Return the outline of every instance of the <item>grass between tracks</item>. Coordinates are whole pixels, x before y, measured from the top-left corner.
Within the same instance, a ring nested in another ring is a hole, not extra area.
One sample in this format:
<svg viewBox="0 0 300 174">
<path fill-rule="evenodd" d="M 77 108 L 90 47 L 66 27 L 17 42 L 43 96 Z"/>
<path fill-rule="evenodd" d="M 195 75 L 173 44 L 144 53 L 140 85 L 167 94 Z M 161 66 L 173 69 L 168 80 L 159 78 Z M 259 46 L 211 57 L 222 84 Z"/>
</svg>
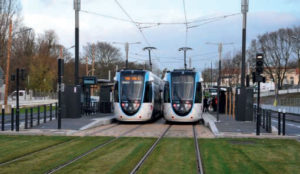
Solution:
<svg viewBox="0 0 300 174">
<path fill-rule="evenodd" d="M 245 174 L 250 173 L 300 173 L 300 143 L 293 140 L 265 139 L 199 139 L 199 144 L 205 171 L 206 174 L 224 173 L 237 174 L 241 173 Z M 36 136 L 0 136 L 0 160 L 6 161 L 47 146 L 60 142 L 69 141 L 65 143 L 30 155 L 18 161 L 0 167 L 0 173 L 18 173 L 27 174 L 44 173 L 74 158 L 98 145 L 108 141 L 111 137 L 58 137 Z M 118 174 L 129 173 L 152 145 L 156 139 L 154 138 L 120 138 L 120 139 L 90 154 L 58 172 L 59 173 L 101 173 Z M 177 174 L 192 173 L 196 173 L 196 159 L 193 139 L 189 138 L 163 138 L 162 140 L 146 160 L 137 173 L 149 174 L 156 173 L 162 174 L 167 173 Z M 69 142 L 70 138 L 75 138 Z"/>
<path fill-rule="evenodd" d="M 154 142 L 157 139 L 153 138 L 120 138 L 120 139 L 108 145 L 103 148 L 98 150 L 94 153 L 74 163 L 58 172 L 59 173 L 66 173 L 79 174 L 83 173 L 96 174 L 102 173 L 115 174 L 128 174 L 135 166 L 144 155 Z"/>
<path fill-rule="evenodd" d="M 154 174 L 160 173 L 158 174 L 190 174 L 197 173 L 196 155 L 195 153 L 194 140 L 190 138 L 164 138 L 159 143 L 152 153 L 139 170 L 138 173 L 147 174 L 149 173 Z"/>
</svg>

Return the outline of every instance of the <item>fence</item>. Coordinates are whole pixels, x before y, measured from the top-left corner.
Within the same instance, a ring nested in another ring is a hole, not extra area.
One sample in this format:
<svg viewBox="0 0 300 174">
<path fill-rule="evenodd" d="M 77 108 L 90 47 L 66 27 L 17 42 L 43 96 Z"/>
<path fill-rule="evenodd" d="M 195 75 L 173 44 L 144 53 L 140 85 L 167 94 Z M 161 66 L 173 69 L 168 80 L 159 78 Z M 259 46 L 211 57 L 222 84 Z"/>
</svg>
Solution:
<svg viewBox="0 0 300 174">
<path fill-rule="evenodd" d="M 15 130 L 18 131 L 21 126 L 25 129 L 32 128 L 33 126 L 37 126 L 41 124 L 41 122 L 45 123 L 48 121 L 52 121 L 53 119 L 57 119 L 58 114 L 57 109 L 57 103 L 51 103 L 53 104 L 44 105 L 40 105 L 28 108 L 20 108 L 20 112 L 19 117 L 17 117 L 16 112 L 16 108 L 12 108 L 11 111 L 10 115 L 6 115 L 4 109 L 2 109 L 1 116 L 1 131 L 4 131 L 10 128 L 11 131 Z"/>
<path fill-rule="evenodd" d="M 279 93 L 280 95 L 284 94 L 287 94 L 300 93 L 300 87 L 298 86 L 296 86 L 296 87 L 288 89 L 280 90 L 279 89 Z M 273 96 L 275 95 L 275 91 L 268 91 L 266 92 L 261 92 L 260 96 L 262 97 Z M 255 94 L 255 98 L 257 95 L 258 94 Z"/>
<path fill-rule="evenodd" d="M 283 108 L 283 110 L 280 109 L 276 111 L 271 110 L 267 109 L 259 108 L 259 110 L 255 104 L 254 106 L 254 114 L 255 122 L 257 119 L 257 114 L 259 111 L 261 116 L 260 119 L 263 119 L 258 121 L 260 124 L 259 126 L 266 130 L 266 132 L 271 133 L 272 133 L 272 118 L 276 118 L 276 117 L 272 116 L 272 113 L 276 113 L 274 114 L 277 115 L 277 120 L 278 135 L 286 135 L 286 112 Z"/>
<path fill-rule="evenodd" d="M 253 111 L 254 116 L 252 117 L 254 117 L 254 121 L 257 121 L 257 115 L 259 111 L 261 116 L 260 119 L 257 124 L 261 124 L 259 126 L 266 130 L 266 132 L 271 133 L 272 133 L 272 123 L 271 114 L 272 114 L 270 110 L 266 110 L 261 108 L 258 110 L 256 105 L 254 105 L 254 113 Z"/>
<path fill-rule="evenodd" d="M 275 106 L 271 105 L 261 104 L 261 108 L 264 109 L 271 110 L 275 112 L 276 112 L 280 109 L 287 111 L 285 112 L 288 113 L 298 115 L 300 115 L 300 105 L 296 106 L 285 106 L 279 105 L 281 106 Z"/>
</svg>

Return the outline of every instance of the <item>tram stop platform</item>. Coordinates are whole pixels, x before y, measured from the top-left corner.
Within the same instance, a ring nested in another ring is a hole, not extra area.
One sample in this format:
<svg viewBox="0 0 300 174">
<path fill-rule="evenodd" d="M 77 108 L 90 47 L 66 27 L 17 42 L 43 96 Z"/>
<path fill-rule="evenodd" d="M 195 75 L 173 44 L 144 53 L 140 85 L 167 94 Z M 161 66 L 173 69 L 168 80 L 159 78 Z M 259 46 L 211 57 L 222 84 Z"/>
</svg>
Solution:
<svg viewBox="0 0 300 174">
<path fill-rule="evenodd" d="M 252 121 L 237 121 L 231 116 L 223 114 L 219 114 L 219 121 L 217 121 L 217 113 L 211 112 L 209 113 L 203 113 L 204 121 L 205 125 L 209 127 L 216 137 L 256 137 L 256 122 Z M 278 131 L 276 127 L 272 126 L 272 133 L 267 133 L 266 130 L 261 127 L 260 132 L 262 137 L 276 137 L 277 135 L 277 131 Z"/>
<path fill-rule="evenodd" d="M 102 124 L 108 124 L 107 122 L 111 123 L 110 122 L 113 116 L 113 114 L 106 114 L 98 113 L 93 115 L 87 116 L 83 116 L 80 118 L 63 118 L 61 121 L 61 129 L 74 130 L 84 130 L 92 127 L 101 125 Z M 42 124 L 38 126 L 33 127 L 33 129 L 57 129 L 57 124 L 58 126 L 57 120 L 53 120 L 53 121 Z"/>
<path fill-rule="evenodd" d="M 63 118 L 61 121 L 61 129 L 57 129 L 58 125 L 57 119 L 53 118 L 52 122 L 48 120 L 46 123 L 43 123 L 41 119 L 41 125 L 36 125 L 31 128 L 27 129 L 22 128 L 21 127 L 19 132 L 13 131 L 6 131 L 0 132 L 1 134 L 18 135 L 60 135 L 69 136 L 79 131 L 88 129 L 103 125 L 109 124 L 113 122 L 114 118 L 114 117 L 113 113 L 106 114 L 102 113 L 99 113 L 87 116 L 85 115 L 80 118 Z"/>
</svg>

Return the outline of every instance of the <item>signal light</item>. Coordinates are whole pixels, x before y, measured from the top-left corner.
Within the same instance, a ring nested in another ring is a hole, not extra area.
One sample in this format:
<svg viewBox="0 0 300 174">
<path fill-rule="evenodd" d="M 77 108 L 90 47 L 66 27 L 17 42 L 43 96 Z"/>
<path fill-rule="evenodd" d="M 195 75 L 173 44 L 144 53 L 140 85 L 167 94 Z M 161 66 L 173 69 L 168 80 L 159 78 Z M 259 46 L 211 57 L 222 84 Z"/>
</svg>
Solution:
<svg viewBox="0 0 300 174">
<path fill-rule="evenodd" d="M 256 73 L 259 75 L 263 73 L 264 69 L 264 55 L 261 53 L 257 53 L 256 58 Z"/>
</svg>

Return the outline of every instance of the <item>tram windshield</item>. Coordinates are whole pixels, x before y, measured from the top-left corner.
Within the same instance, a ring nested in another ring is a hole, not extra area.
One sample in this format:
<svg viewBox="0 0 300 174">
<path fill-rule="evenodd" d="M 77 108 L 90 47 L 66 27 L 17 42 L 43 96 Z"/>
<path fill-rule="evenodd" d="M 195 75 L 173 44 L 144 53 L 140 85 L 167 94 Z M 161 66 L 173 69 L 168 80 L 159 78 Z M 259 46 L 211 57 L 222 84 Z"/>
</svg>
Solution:
<svg viewBox="0 0 300 174">
<path fill-rule="evenodd" d="M 131 102 L 140 102 L 142 99 L 143 92 L 144 86 L 144 72 L 138 72 L 140 73 L 135 72 L 135 73 L 128 72 L 123 72 L 121 75 L 121 88 L 120 93 L 121 99 L 122 101 Z"/>
<path fill-rule="evenodd" d="M 194 93 L 195 79 L 194 74 L 184 74 L 174 73 L 172 76 L 172 100 L 175 101 L 188 101 L 193 100 Z"/>
</svg>

